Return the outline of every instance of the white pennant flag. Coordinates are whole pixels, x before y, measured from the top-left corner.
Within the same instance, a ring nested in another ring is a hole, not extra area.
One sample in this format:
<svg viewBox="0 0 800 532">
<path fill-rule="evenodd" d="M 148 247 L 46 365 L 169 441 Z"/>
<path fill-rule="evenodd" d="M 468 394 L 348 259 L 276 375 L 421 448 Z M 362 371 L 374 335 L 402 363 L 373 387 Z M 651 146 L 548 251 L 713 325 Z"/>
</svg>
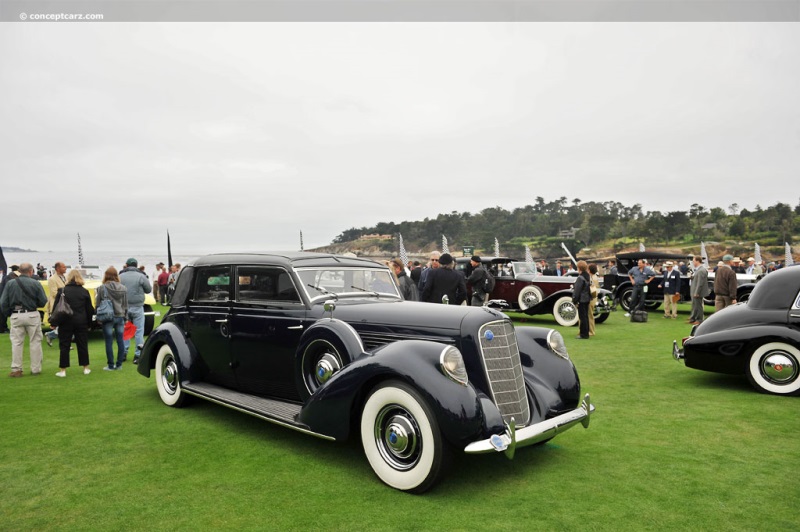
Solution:
<svg viewBox="0 0 800 532">
<path fill-rule="evenodd" d="M 703 263 L 706 268 L 709 268 L 709 263 L 704 242 L 701 242 L 701 250 L 700 252 L 702 260 L 703 258 Z"/>
<path fill-rule="evenodd" d="M 762 262 L 762 258 L 759 244 L 755 243 L 754 257 L 756 264 L 756 265 L 760 265 Z"/>
<path fill-rule="evenodd" d="M 500 253 L 499 242 L 497 238 L 495 238 L 494 245 L 494 253 L 495 257 L 500 257 Z"/>
<path fill-rule="evenodd" d="M 405 269 L 408 262 L 408 259 L 406 250 L 404 246 L 402 234 L 399 234 L 399 255 Z"/>
<path fill-rule="evenodd" d="M 644 252 L 646 251 L 645 247 L 643 243 L 640 243 L 639 246 L 639 250 L 640 252 Z"/>
<path fill-rule="evenodd" d="M 445 235 L 442 235 L 442 254 L 447 253 L 449 254 L 449 251 L 447 239 Z"/>
<path fill-rule="evenodd" d="M 793 257 L 792 258 L 791 248 L 789 244 L 785 242 L 785 257 L 784 266 L 790 266 L 794 264 Z"/>
</svg>

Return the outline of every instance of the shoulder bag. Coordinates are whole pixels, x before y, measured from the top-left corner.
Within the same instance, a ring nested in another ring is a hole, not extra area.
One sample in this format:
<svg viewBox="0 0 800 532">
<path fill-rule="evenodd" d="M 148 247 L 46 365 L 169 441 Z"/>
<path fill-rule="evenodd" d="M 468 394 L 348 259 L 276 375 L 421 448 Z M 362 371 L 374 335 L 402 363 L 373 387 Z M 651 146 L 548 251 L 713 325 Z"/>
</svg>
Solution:
<svg viewBox="0 0 800 532">
<path fill-rule="evenodd" d="M 53 310 L 50 315 L 49 320 L 50 324 L 57 327 L 59 324 L 63 323 L 72 317 L 73 313 L 72 309 L 66 300 L 63 289 L 59 289 L 59 293 L 58 300 L 55 304 Z"/>
</svg>

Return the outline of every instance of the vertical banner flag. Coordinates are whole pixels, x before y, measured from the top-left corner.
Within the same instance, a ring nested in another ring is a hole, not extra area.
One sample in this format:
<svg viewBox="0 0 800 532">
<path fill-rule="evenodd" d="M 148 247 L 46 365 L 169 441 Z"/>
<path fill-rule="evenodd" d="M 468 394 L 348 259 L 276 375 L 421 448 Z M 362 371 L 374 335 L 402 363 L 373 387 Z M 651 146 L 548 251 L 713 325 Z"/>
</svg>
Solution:
<svg viewBox="0 0 800 532">
<path fill-rule="evenodd" d="M 643 243 L 640 243 L 639 246 L 639 252 L 644 252 L 646 251 L 645 246 Z"/>
<path fill-rule="evenodd" d="M 700 252 L 702 260 L 703 258 L 703 263 L 706 268 L 709 268 L 709 263 L 708 256 L 706 252 L 705 244 L 701 240 L 701 250 Z"/>
<path fill-rule="evenodd" d="M 528 245 L 525 245 L 525 262 L 530 266 L 533 273 L 537 272 L 536 271 L 532 256 Z"/>
<path fill-rule="evenodd" d="M 754 256 L 754 260 L 755 258 L 756 265 L 760 265 L 762 261 L 762 258 L 759 244 L 755 242 Z"/>
<path fill-rule="evenodd" d="M 442 235 L 442 253 L 448 253 L 449 255 L 449 251 L 447 239 L 445 235 Z"/>
<path fill-rule="evenodd" d="M 790 266 L 794 264 L 793 257 L 791 252 L 791 248 L 789 244 L 785 242 L 785 257 L 784 266 Z"/>
<path fill-rule="evenodd" d="M 303 235 L 302 230 L 299 232 L 300 240 L 300 251 L 304 251 Z"/>
<path fill-rule="evenodd" d="M 6 275 L 8 267 L 7 263 L 2 250 L 2 248 L 0 245 L 0 273 L 1 271 L 3 277 Z"/>
<path fill-rule="evenodd" d="M 167 230 L 167 236 L 168 256 L 168 266 L 171 270 L 173 263 L 171 252 L 171 246 L 169 233 Z"/>
<path fill-rule="evenodd" d="M 500 257 L 500 253 L 499 242 L 497 238 L 495 236 L 494 245 L 494 253 L 495 257 Z"/>
<path fill-rule="evenodd" d="M 408 262 L 408 258 L 406 250 L 404 246 L 402 234 L 399 234 L 399 256 L 405 269 Z"/>
<path fill-rule="evenodd" d="M 84 258 L 82 250 L 81 242 L 81 238 L 79 233 L 77 233 L 78 251 L 78 263 L 80 268 L 83 269 L 84 265 Z"/>
</svg>

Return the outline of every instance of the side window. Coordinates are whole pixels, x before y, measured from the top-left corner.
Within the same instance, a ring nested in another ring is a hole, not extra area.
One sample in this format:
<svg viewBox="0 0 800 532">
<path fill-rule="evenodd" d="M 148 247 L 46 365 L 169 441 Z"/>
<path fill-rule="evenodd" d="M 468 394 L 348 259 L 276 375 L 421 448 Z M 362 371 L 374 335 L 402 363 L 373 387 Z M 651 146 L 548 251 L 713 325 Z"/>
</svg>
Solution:
<svg viewBox="0 0 800 532">
<path fill-rule="evenodd" d="M 297 291 L 288 273 L 284 269 L 267 267 L 248 267 L 237 267 L 237 277 L 238 289 L 237 300 L 241 302 L 250 302 L 254 303 L 265 302 L 301 302 Z"/>
<path fill-rule="evenodd" d="M 232 298 L 232 292 L 230 267 L 225 266 L 223 267 L 211 267 L 198 269 L 196 274 L 195 293 L 195 300 L 208 301 L 226 301 Z"/>
<path fill-rule="evenodd" d="M 185 305 L 188 296 L 190 292 L 194 275 L 194 267 L 188 266 L 181 270 L 180 274 L 176 283 L 176 287 L 171 300 L 171 306 L 178 306 Z"/>
</svg>

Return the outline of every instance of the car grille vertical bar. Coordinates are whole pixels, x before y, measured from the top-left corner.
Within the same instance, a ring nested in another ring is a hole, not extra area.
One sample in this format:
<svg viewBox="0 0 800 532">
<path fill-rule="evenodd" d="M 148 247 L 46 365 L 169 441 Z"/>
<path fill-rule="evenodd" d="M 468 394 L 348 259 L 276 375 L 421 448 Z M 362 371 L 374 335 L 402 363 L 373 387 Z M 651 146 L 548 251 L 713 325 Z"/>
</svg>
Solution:
<svg viewBox="0 0 800 532">
<path fill-rule="evenodd" d="M 513 324 L 508 320 L 500 320 L 484 324 L 479 331 L 479 344 L 493 400 L 497 406 L 504 420 L 508 423 L 513 416 L 518 427 L 527 424 L 530 418 L 530 410 L 520 361 L 520 357 Z"/>
</svg>

